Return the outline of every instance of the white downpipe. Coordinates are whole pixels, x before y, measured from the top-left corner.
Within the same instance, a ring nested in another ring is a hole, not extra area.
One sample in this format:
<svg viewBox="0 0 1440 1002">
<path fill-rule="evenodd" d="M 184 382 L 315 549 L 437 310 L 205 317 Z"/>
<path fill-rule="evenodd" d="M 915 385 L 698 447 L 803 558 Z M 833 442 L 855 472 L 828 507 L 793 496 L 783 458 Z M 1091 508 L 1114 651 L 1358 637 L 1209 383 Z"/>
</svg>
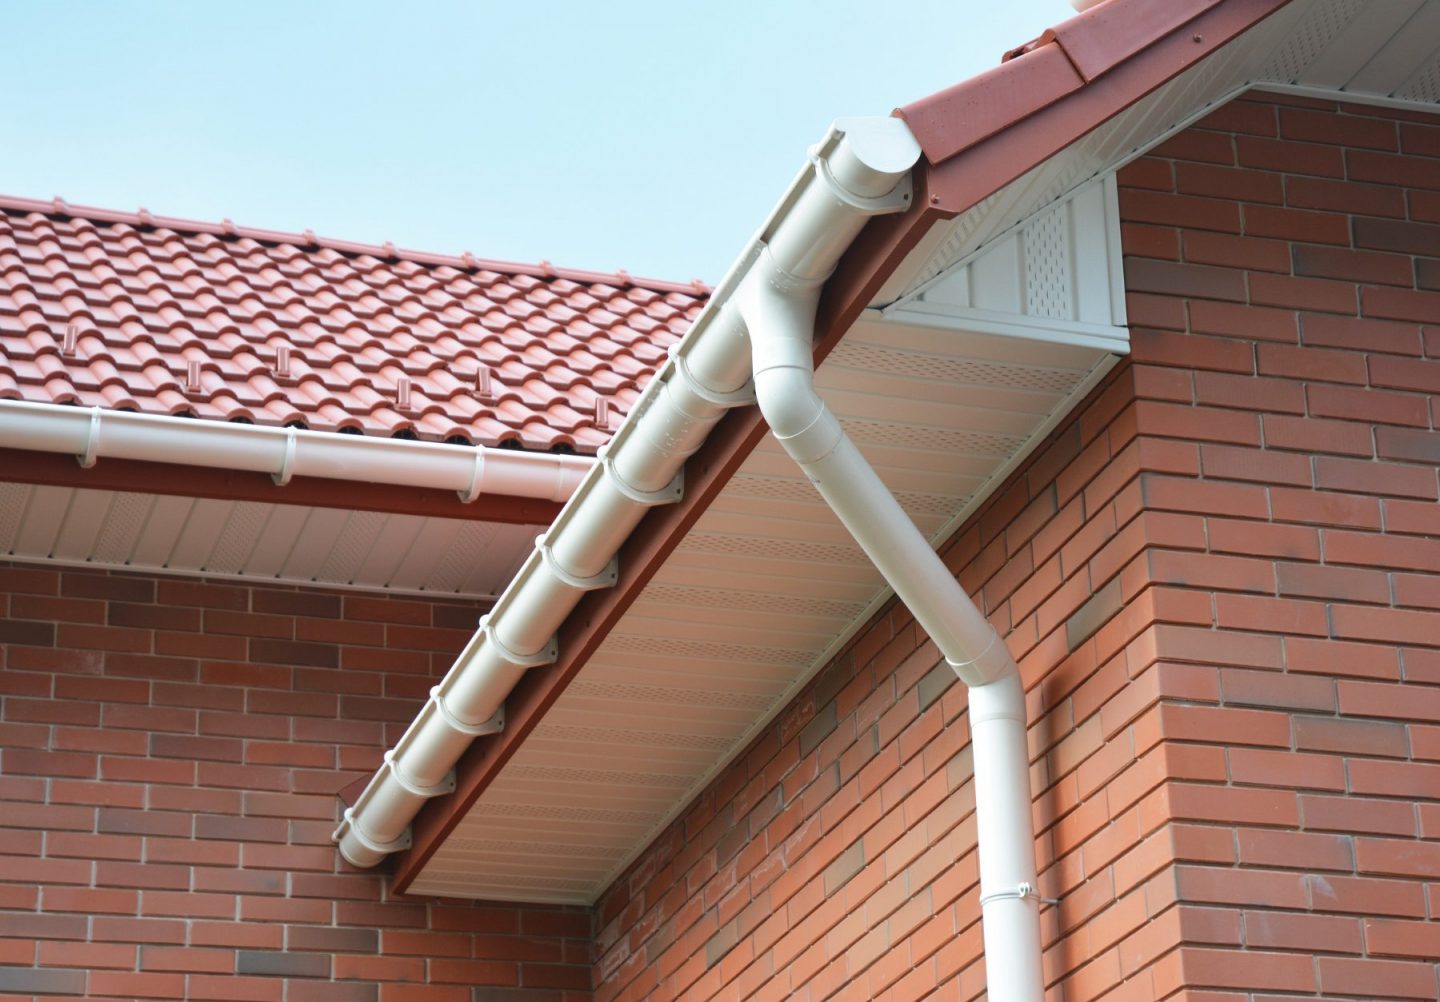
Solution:
<svg viewBox="0 0 1440 1002">
<path fill-rule="evenodd" d="M 813 317 L 820 290 L 812 275 L 788 275 L 762 283 L 751 281 L 741 291 L 740 306 L 753 343 L 754 379 L 758 403 L 778 440 L 801 467 L 968 687 L 975 779 L 983 929 L 989 997 L 993 1002 L 1041 1002 L 1043 997 L 1038 900 L 1023 691 L 1016 664 L 1001 640 L 850 440 L 813 386 Z M 857 196 L 873 198 L 879 192 L 852 189 Z"/>
<path fill-rule="evenodd" d="M 270 474 L 281 485 L 298 476 L 453 490 L 467 503 L 485 494 L 564 501 L 572 494 L 594 462 L 588 457 L 411 441 L 48 404 L 0 400 L 0 447 L 74 455 L 85 468 L 105 458 L 148 461 Z"/>
<path fill-rule="evenodd" d="M 615 556 L 649 506 L 678 500 L 682 466 L 729 408 L 753 403 L 749 341 L 743 320 L 731 301 L 740 286 L 801 282 L 818 288 L 871 213 L 904 209 L 909 187 L 886 196 L 918 157 L 918 146 L 902 122 L 886 118 L 839 122 L 813 152 L 812 160 L 720 286 L 680 346 L 649 385 L 613 439 L 449 671 L 344 818 L 334 836 L 345 859 L 358 866 L 370 866 L 409 844 L 409 824 L 426 799 L 454 789 L 453 766 L 475 736 L 503 728 L 503 700 L 529 667 L 552 662 L 558 655 L 554 635 L 586 591 L 616 582 Z"/>
</svg>

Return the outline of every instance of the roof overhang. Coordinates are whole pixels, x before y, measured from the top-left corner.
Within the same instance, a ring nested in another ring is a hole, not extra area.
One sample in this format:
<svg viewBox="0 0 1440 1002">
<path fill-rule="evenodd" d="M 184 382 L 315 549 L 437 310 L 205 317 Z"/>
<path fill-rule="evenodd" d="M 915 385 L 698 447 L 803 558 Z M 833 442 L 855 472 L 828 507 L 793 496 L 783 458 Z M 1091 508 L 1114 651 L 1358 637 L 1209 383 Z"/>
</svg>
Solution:
<svg viewBox="0 0 1440 1002">
<path fill-rule="evenodd" d="M 0 553 L 19 561 L 38 562 L 491 600 L 498 593 L 594 461 L 587 457 L 367 437 L 0 400 Z"/>
<path fill-rule="evenodd" d="M 840 264 L 822 299 L 816 345 L 820 384 L 865 451 L 931 539 L 943 541 L 1098 381 L 1125 346 L 1111 213 L 1105 211 L 1107 174 L 1252 85 L 1316 90 L 1340 97 L 1435 108 L 1440 70 L 1433 41 L 1440 5 L 1434 0 L 1201 0 L 1159 5 L 1140 0 L 1111 0 L 1032 43 L 995 71 L 900 111 L 925 148 L 910 211 L 872 221 Z M 526 675 L 507 702 L 507 732 L 476 741 L 457 765 L 457 792 L 429 803 L 414 822 L 414 846 L 398 860 L 399 889 L 454 896 L 590 902 L 889 597 L 778 450 L 761 445 L 765 430 L 753 408 L 727 415 L 686 468 L 688 497 L 649 516 L 620 551 L 620 584 L 583 600 L 561 629 L 561 661 Z M 1105 251 L 1099 277 L 1074 261 L 1037 301 L 1034 262 L 1076 235 Z M 1106 315 L 1085 310 L 1108 298 Z"/>
</svg>

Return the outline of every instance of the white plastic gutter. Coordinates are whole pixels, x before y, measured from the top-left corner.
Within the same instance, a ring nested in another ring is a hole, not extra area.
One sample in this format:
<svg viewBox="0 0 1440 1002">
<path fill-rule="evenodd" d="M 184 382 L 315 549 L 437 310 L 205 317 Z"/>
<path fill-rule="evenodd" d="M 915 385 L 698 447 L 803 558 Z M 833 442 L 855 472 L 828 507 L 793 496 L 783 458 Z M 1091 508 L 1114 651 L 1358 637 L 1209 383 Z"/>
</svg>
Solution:
<svg viewBox="0 0 1440 1002">
<path fill-rule="evenodd" d="M 59 405 L 0 400 L 0 447 L 74 455 L 87 468 L 104 458 L 149 461 L 270 474 L 280 486 L 298 476 L 453 490 L 467 503 L 484 494 L 566 501 L 595 462 L 587 457 L 382 438 Z"/>
<path fill-rule="evenodd" d="M 645 391 L 633 411 L 454 664 L 334 833 L 345 859 L 365 867 L 410 844 L 409 825 L 425 799 L 454 789 L 453 765 L 476 735 L 503 728 L 504 698 L 528 667 L 556 660 L 555 633 L 585 592 L 615 582 L 614 556 L 649 506 L 679 499 L 682 465 L 728 408 L 757 402 L 775 432 L 970 689 L 984 933 L 992 1001 L 1040 1002 L 1043 995 L 1023 687 L 1007 649 L 842 430 L 813 389 L 813 322 L 821 286 L 869 216 L 909 207 L 909 172 L 922 151 L 899 118 L 837 121 L 763 228 L 716 290 L 695 325 Z"/>
</svg>

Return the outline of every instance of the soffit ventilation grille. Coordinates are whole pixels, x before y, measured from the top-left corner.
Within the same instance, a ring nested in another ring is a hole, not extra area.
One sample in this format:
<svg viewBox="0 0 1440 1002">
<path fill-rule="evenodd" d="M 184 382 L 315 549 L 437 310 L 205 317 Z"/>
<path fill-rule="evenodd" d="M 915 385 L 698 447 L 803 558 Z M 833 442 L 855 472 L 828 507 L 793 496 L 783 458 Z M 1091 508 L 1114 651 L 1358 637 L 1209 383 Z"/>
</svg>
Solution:
<svg viewBox="0 0 1440 1002">
<path fill-rule="evenodd" d="M 1313 6 L 1299 26 L 1275 52 L 1259 76 L 1263 79 L 1293 83 L 1335 39 L 1365 6 L 1368 0 L 1330 0 Z"/>
</svg>

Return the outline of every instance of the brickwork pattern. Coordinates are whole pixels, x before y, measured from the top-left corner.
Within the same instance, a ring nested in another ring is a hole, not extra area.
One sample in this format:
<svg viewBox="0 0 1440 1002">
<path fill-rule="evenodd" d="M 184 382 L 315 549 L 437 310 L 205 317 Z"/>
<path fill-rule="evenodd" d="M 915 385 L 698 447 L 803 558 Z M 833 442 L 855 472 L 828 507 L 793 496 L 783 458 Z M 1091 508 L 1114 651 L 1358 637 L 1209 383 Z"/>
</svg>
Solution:
<svg viewBox="0 0 1440 1002">
<path fill-rule="evenodd" d="M 585 910 L 485 904 L 391 895 L 382 872 L 353 870 L 341 861 L 328 839 L 338 817 L 337 790 L 372 771 L 471 630 L 478 611 L 472 605 L 0 564 L 0 998 L 58 997 L 246 1000 L 250 1002 L 566 1002 L 589 998 L 591 923 Z"/>
<path fill-rule="evenodd" d="M 1028 686 L 1041 891 L 1061 903 L 1042 912 L 1047 980 L 1063 1000 L 1233 1002 L 1290 997 L 1436 998 L 1440 931 L 1440 481 L 1440 131 L 1433 117 L 1255 94 L 1227 106 L 1123 170 L 1121 200 L 1134 355 L 948 545 L 946 559 L 1016 653 Z M 598 903 L 597 999 L 975 999 L 984 989 L 965 693 L 902 608 L 891 606 L 658 840 Z"/>
</svg>

